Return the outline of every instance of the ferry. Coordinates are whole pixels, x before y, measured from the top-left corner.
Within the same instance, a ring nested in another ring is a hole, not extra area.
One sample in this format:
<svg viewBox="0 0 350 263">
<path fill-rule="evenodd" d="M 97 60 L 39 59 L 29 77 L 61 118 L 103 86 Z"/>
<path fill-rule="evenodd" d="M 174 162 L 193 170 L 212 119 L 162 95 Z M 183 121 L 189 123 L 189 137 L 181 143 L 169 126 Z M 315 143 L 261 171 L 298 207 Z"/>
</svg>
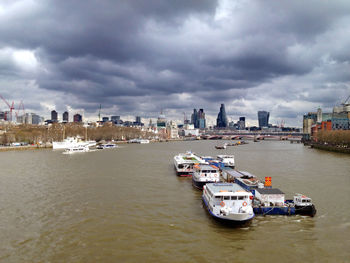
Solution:
<svg viewBox="0 0 350 263">
<path fill-rule="evenodd" d="M 224 164 L 225 167 L 229 167 L 234 169 L 235 167 L 235 162 L 234 155 L 217 155 L 217 159 Z"/>
<path fill-rule="evenodd" d="M 88 146 L 86 145 L 79 145 L 81 146 L 71 147 L 66 149 L 63 153 L 64 154 L 72 154 L 76 153 L 89 152 L 90 150 Z"/>
<path fill-rule="evenodd" d="M 174 165 L 178 176 L 192 176 L 194 169 L 193 171 L 193 166 L 196 164 L 204 164 L 207 162 L 200 157 L 196 155 L 191 152 L 187 152 L 185 153 L 181 153 L 175 156 L 174 157 Z"/>
<path fill-rule="evenodd" d="M 252 201 L 253 197 L 252 193 L 248 192 L 238 185 L 233 183 L 210 183 L 203 186 L 202 200 L 211 216 L 220 222 L 231 225 L 244 225 L 249 223 L 254 217 L 254 212 L 252 206 Z"/>
<path fill-rule="evenodd" d="M 204 185 L 208 183 L 215 183 L 220 181 L 220 171 L 218 167 L 212 165 L 204 164 L 197 164 L 199 165 L 194 165 L 194 171 L 192 177 L 192 182 L 193 186 L 201 190 L 202 190 Z"/>
</svg>

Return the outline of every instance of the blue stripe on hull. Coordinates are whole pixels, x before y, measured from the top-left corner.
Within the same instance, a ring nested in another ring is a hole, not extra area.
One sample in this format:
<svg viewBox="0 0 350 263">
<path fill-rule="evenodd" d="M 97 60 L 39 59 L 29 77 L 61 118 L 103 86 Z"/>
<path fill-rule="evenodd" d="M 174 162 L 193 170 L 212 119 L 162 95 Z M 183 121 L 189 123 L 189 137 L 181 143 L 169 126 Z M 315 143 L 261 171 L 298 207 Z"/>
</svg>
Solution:
<svg viewBox="0 0 350 263">
<path fill-rule="evenodd" d="M 295 208 L 293 207 L 256 207 L 254 208 L 253 209 L 254 213 L 258 215 L 295 215 Z"/>
</svg>

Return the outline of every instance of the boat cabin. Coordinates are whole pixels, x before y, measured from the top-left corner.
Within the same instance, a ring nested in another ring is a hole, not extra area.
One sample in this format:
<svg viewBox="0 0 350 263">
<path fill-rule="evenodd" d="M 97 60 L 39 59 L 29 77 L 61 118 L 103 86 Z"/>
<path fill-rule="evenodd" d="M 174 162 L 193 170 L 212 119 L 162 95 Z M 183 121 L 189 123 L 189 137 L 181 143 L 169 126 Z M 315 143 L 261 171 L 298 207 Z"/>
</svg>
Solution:
<svg viewBox="0 0 350 263">
<path fill-rule="evenodd" d="M 261 206 L 283 206 L 285 201 L 285 194 L 280 190 L 276 188 L 259 188 L 255 189 L 255 196 L 260 202 Z"/>
<path fill-rule="evenodd" d="M 294 201 L 293 199 L 295 205 L 300 206 L 310 206 L 312 205 L 312 201 L 311 198 L 308 197 L 304 195 L 300 194 L 295 194 L 297 195 L 293 197 Z"/>
</svg>

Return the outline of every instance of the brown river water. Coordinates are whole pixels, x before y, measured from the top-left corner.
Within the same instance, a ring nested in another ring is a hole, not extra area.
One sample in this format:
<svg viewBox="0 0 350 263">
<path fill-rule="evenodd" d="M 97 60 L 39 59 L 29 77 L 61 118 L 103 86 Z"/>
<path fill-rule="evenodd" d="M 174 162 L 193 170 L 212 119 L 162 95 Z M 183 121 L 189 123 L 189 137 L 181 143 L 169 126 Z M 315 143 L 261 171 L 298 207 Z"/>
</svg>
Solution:
<svg viewBox="0 0 350 263">
<path fill-rule="evenodd" d="M 0 152 L 0 262 L 235 262 L 350 262 L 350 156 L 317 150 L 284 141 L 266 141 L 216 150 L 213 146 L 224 141 L 194 141 L 188 142 L 153 143 L 145 145 L 122 145 L 118 148 L 64 156 L 60 151 L 44 150 Z M 237 170 L 249 171 L 262 179 L 266 176 L 272 176 L 272 185 L 282 190 L 289 198 L 295 193 L 304 193 L 312 198 L 317 210 L 315 218 L 300 216 L 256 216 L 251 225 L 243 228 L 230 228 L 220 225 L 210 217 L 201 202 L 201 192 L 192 187 L 190 178 L 181 178 L 176 176 L 173 164 L 173 155 L 190 150 L 202 155 L 235 154 Z"/>
</svg>

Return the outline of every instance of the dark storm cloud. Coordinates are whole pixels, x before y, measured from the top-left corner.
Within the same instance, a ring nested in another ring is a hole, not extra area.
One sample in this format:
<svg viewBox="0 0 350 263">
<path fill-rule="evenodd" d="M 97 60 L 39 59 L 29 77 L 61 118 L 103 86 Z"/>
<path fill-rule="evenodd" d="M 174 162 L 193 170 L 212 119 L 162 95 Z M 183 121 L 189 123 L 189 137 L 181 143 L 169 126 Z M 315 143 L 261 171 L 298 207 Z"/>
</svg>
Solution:
<svg viewBox="0 0 350 263">
<path fill-rule="evenodd" d="M 110 1 L 23 1 L 1 1 L 0 6 L 0 77 L 33 81 L 38 88 L 52 94 L 50 103 L 58 108 L 70 107 L 94 112 L 102 102 L 107 112 L 122 114 L 149 115 L 166 108 L 171 112 L 191 111 L 195 107 L 205 108 L 206 113 L 215 116 L 221 103 L 226 103 L 229 114 L 255 116 L 258 109 L 274 110 L 276 117 L 296 118 L 302 103 L 309 107 L 318 104 L 329 107 L 337 100 L 332 95 L 341 97 L 350 92 L 349 82 L 350 6 L 349 1 L 226 1 L 200 0 L 162 1 L 158 0 Z M 29 51 L 25 58 L 15 53 L 22 50 Z M 29 88 L 23 94 L 30 99 L 31 93 Z M 285 108 L 277 108 L 284 102 L 289 104 Z"/>
</svg>

